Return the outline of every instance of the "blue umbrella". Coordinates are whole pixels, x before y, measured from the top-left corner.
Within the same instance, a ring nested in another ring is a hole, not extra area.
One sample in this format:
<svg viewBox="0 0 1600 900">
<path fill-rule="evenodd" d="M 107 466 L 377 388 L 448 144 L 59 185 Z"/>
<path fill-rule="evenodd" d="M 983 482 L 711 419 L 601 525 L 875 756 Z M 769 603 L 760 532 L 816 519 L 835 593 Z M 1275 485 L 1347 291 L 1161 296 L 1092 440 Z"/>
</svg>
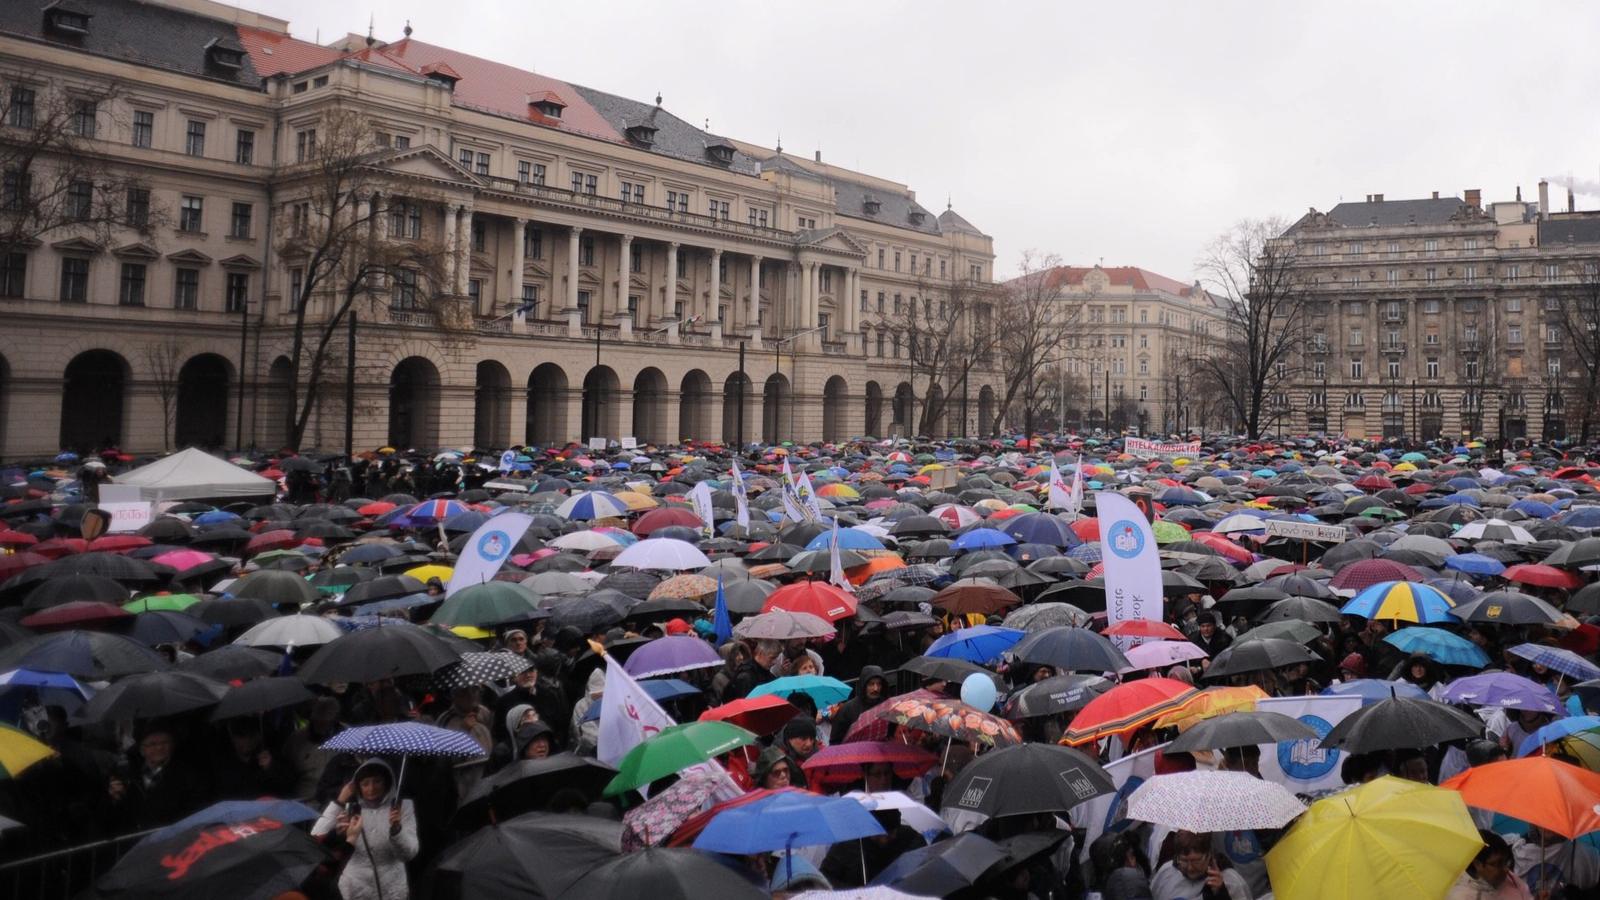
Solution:
<svg viewBox="0 0 1600 900">
<path fill-rule="evenodd" d="M 745 805 L 728 809 L 713 817 L 693 843 L 695 849 L 741 855 L 772 852 L 800 847 L 828 845 L 885 833 L 882 825 L 856 800 L 844 797 L 824 797 L 801 792 L 781 792 Z"/>
<path fill-rule="evenodd" d="M 263 800 L 232 800 L 219 802 L 148 834 L 133 846 L 138 847 L 163 841 L 195 826 L 236 824 L 252 821 L 263 817 L 285 824 L 294 824 L 318 819 L 318 813 L 303 803 L 293 800 L 267 799 Z"/>
<path fill-rule="evenodd" d="M 1322 691 L 1322 695 L 1360 697 L 1365 705 L 1392 698 L 1409 699 L 1430 699 L 1425 691 L 1410 682 L 1375 679 L 1359 679 L 1351 681 L 1332 684 Z"/>
<path fill-rule="evenodd" d="M 1508 649 L 1512 654 L 1578 681 L 1584 681 L 1600 677 L 1600 667 L 1570 651 L 1559 648 L 1523 642 Z"/>
<path fill-rule="evenodd" d="M 1477 706 L 1489 706 L 1522 710 L 1524 709 L 1561 715 L 1563 710 L 1556 695 L 1547 687 L 1524 677 L 1510 672 L 1488 672 L 1453 680 L 1442 690 L 1440 698 L 1443 702 Z"/>
<path fill-rule="evenodd" d="M 990 548 L 997 548 L 1016 544 L 1017 540 L 1010 535 L 996 529 L 986 528 L 976 528 L 958 537 L 952 544 L 953 549 L 963 551 Z"/>
<path fill-rule="evenodd" d="M 927 656 L 954 658 L 984 665 L 997 660 L 1002 653 L 1009 649 L 1027 634 L 1022 630 L 985 625 L 980 625 L 951 632 L 940 637 L 923 654 Z"/>
<path fill-rule="evenodd" d="M 1445 568 L 1462 572 L 1467 574 L 1481 576 L 1493 576 L 1501 574 L 1506 568 L 1504 564 L 1491 557 L 1476 553 L 1466 553 L 1447 558 L 1444 563 Z"/>
<path fill-rule="evenodd" d="M 1440 629 L 1423 627 L 1406 627 L 1386 636 L 1383 640 L 1409 654 L 1421 654 L 1442 664 L 1481 668 L 1488 665 L 1489 659 L 1486 653 L 1470 640 Z"/>
<path fill-rule="evenodd" d="M 748 696 L 755 697 L 769 694 L 781 697 L 797 692 L 805 693 L 813 699 L 820 709 L 847 699 L 852 693 L 851 687 L 844 682 L 831 677 L 819 675 L 801 675 L 782 677 L 758 686 L 750 692 Z"/>
<path fill-rule="evenodd" d="M 1551 722 L 1524 738 L 1517 748 L 1516 755 L 1521 758 L 1537 751 L 1544 745 L 1570 735 L 1600 728 L 1600 716 L 1573 716 Z"/>
<path fill-rule="evenodd" d="M 665 702 L 682 697 L 701 693 L 700 689 L 680 679 L 667 678 L 663 679 L 648 679 L 637 682 L 650 698 L 659 702 Z M 597 721 L 602 712 L 603 697 L 589 706 L 581 721 Z"/>
</svg>

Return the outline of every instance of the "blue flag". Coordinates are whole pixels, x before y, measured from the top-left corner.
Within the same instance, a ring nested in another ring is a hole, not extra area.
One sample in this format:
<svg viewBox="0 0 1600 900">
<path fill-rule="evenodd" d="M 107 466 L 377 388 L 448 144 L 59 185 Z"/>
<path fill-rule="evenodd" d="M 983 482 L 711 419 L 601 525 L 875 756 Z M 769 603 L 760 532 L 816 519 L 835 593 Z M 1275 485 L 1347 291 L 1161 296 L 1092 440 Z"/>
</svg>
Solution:
<svg viewBox="0 0 1600 900">
<path fill-rule="evenodd" d="M 714 625 L 716 642 L 719 646 L 731 639 L 733 632 L 731 620 L 724 593 L 723 580 L 719 573 L 714 613 Z"/>
</svg>

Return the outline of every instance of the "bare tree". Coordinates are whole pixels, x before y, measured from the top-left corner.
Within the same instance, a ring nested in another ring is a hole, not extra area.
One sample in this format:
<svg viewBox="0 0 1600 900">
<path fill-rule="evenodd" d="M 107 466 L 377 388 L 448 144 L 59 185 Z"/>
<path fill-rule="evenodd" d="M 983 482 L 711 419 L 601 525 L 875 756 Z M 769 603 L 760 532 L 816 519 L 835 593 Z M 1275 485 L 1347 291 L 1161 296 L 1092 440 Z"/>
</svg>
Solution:
<svg viewBox="0 0 1600 900">
<path fill-rule="evenodd" d="M 365 308 L 375 312 L 390 302 L 426 319 L 445 333 L 463 333 L 472 329 L 471 313 L 446 283 L 448 256 L 442 243 L 403 232 L 379 238 L 392 204 L 380 158 L 385 151 L 375 141 L 375 127 L 363 114 L 335 108 L 322 114 L 305 150 L 305 161 L 287 165 L 282 173 L 290 213 L 279 223 L 278 249 L 286 264 L 300 272 L 298 293 L 288 298 L 293 314 L 286 424 L 290 447 L 299 448 L 325 382 L 330 349 L 350 313 Z M 369 198 L 381 187 L 386 203 L 374 205 Z M 424 200 L 413 192 L 406 203 Z"/>
<path fill-rule="evenodd" d="M 0 103 L 0 254 L 26 253 L 46 240 L 76 238 L 107 247 L 124 229 L 134 229 L 146 238 L 166 220 L 161 207 L 153 203 L 145 180 L 111 166 L 95 139 L 114 123 L 112 109 L 117 93 L 116 85 L 67 89 L 56 83 L 38 84 L 16 71 L 0 71 L 0 84 L 7 85 Z"/>
<path fill-rule="evenodd" d="M 1085 304 L 1069 299 L 1064 293 L 1060 259 L 1053 255 L 1040 256 L 1034 251 L 1025 251 L 1020 262 L 1021 274 L 1007 283 L 997 323 L 999 359 L 1003 382 L 1003 395 L 992 427 L 998 431 L 1006 409 L 1020 398 L 1023 402 L 1024 430 L 1032 432 L 1033 416 L 1040 399 L 1041 375 L 1048 365 L 1063 365 L 1069 337 L 1084 332 Z"/>
<path fill-rule="evenodd" d="M 1218 339 L 1216 352 L 1197 358 L 1199 370 L 1206 382 L 1202 389 L 1215 391 L 1226 399 L 1236 420 L 1252 440 L 1261 435 L 1272 395 L 1286 389 L 1299 372 L 1298 357 L 1304 346 L 1307 318 L 1307 296 L 1300 283 L 1294 241 L 1281 238 L 1287 227 L 1279 220 L 1244 220 L 1218 238 L 1197 263 L 1204 286 L 1224 301 L 1224 334 Z"/>
<path fill-rule="evenodd" d="M 150 381 L 155 388 L 162 408 L 162 436 L 164 452 L 171 450 L 171 442 L 175 427 L 175 420 L 179 388 L 179 378 L 183 362 L 184 351 L 182 346 L 175 338 L 168 338 L 162 342 L 144 345 L 143 358 L 150 375 Z"/>
<path fill-rule="evenodd" d="M 1547 385 L 1552 396 L 1561 396 L 1564 404 L 1577 403 L 1575 409 L 1569 404 L 1566 409 L 1577 412 L 1580 444 L 1587 445 L 1594 433 L 1600 407 L 1600 348 L 1600 261 L 1580 260 L 1566 266 L 1566 277 L 1545 288 L 1545 320 L 1558 328 L 1563 338 L 1558 358 L 1562 373 L 1552 380 L 1547 367 Z"/>
<path fill-rule="evenodd" d="M 934 434 L 939 423 L 945 421 L 952 402 L 965 395 L 973 371 L 992 365 L 997 338 L 993 312 L 994 296 L 980 283 L 964 279 L 947 283 L 924 280 L 918 281 L 918 292 L 905 307 L 895 310 L 884 322 L 908 344 L 911 388 L 924 399 L 917 419 L 916 434 Z"/>
</svg>

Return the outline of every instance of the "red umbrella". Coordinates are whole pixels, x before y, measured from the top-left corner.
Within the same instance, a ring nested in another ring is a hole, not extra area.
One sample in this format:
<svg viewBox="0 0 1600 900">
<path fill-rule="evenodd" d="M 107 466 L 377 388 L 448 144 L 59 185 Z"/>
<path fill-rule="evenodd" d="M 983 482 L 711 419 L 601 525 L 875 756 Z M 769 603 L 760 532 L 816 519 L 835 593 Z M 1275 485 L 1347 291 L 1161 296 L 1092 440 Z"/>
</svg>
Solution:
<svg viewBox="0 0 1600 900">
<path fill-rule="evenodd" d="M 107 624 L 119 619 L 131 618 L 133 614 L 112 604 L 95 601 L 70 601 L 24 617 L 19 623 L 25 627 L 48 630 L 75 628 L 85 628 Z"/>
<path fill-rule="evenodd" d="M 1582 586 L 1584 582 L 1582 578 L 1576 574 L 1550 565 L 1538 564 L 1520 564 L 1508 567 L 1500 576 L 1507 580 L 1542 587 L 1572 590 Z"/>
<path fill-rule="evenodd" d="M 773 734 L 791 719 L 800 713 L 799 709 L 781 697 L 774 695 L 742 698 L 704 711 L 698 718 L 702 721 L 725 721 L 762 736 Z"/>
<path fill-rule="evenodd" d="M 33 552 L 20 552 L 7 555 L 0 555 L 0 584 L 13 576 L 32 567 L 49 563 L 51 559 Z"/>
<path fill-rule="evenodd" d="M 852 595 L 829 583 L 820 581 L 801 581 L 781 587 L 769 595 L 762 609 L 763 613 L 779 609 L 799 613 L 808 613 L 832 623 L 855 614 L 857 602 Z"/>
<path fill-rule="evenodd" d="M 641 537 L 647 537 L 653 532 L 661 528 L 673 526 L 684 526 L 697 529 L 701 528 L 704 524 L 697 514 L 689 508 L 681 507 L 661 507 L 647 512 L 634 522 L 631 531 Z"/>
<path fill-rule="evenodd" d="M 32 546 L 38 543 L 38 538 L 30 534 L 9 529 L 0 528 L 0 547 L 9 548 Z"/>
<path fill-rule="evenodd" d="M 1368 559 L 1358 561 L 1345 566 L 1338 571 L 1329 582 L 1329 586 L 1334 589 L 1352 589 L 1357 591 L 1384 581 L 1402 581 L 1419 582 L 1424 580 L 1416 570 L 1409 566 L 1387 559 Z"/>
<path fill-rule="evenodd" d="M 1193 685 L 1165 677 L 1152 677 L 1118 685 L 1085 705 L 1075 717 L 1061 742 L 1073 745 L 1084 744 L 1108 736 L 1130 732 L 1153 721 L 1166 713 L 1180 708 L 1197 692 Z"/>
<path fill-rule="evenodd" d="M 880 742 L 858 741 L 839 744 L 823 748 L 801 764 L 809 783 L 821 787 L 848 784 L 863 779 L 865 766 L 887 763 L 893 766 L 895 775 L 906 779 L 918 777 L 930 769 L 939 760 L 935 755 L 921 747 L 894 741 Z"/>
<path fill-rule="evenodd" d="M 1173 626 L 1162 621 L 1143 619 L 1127 619 L 1118 622 L 1105 629 L 1102 633 L 1109 636 L 1121 636 L 1178 640 L 1188 640 L 1184 634 Z"/>
<path fill-rule="evenodd" d="M 129 534 L 116 534 L 100 536 L 88 544 L 87 551 L 98 552 L 125 553 L 132 550 L 153 545 L 153 541 L 141 535 Z"/>
<path fill-rule="evenodd" d="M 245 552 L 248 556 L 273 550 L 289 549 L 298 546 L 303 542 L 302 538 L 286 528 L 262 533 L 251 539 L 246 546 Z"/>
<path fill-rule="evenodd" d="M 1078 538 L 1086 542 L 1100 541 L 1099 523 L 1097 518 L 1091 517 L 1077 519 L 1071 523 L 1069 527 Z"/>
<path fill-rule="evenodd" d="M 33 552 L 51 559 L 59 559 L 65 556 L 85 552 L 88 545 L 87 541 L 81 538 L 52 538 L 38 543 L 33 546 Z"/>
</svg>

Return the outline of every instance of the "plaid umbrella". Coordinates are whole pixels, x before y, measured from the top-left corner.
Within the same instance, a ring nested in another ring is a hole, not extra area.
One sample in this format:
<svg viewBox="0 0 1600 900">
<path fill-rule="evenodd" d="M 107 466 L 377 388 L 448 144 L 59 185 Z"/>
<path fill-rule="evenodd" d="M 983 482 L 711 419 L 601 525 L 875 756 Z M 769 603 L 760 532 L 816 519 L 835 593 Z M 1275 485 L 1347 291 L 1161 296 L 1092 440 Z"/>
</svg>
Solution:
<svg viewBox="0 0 1600 900">
<path fill-rule="evenodd" d="M 531 663 L 520 655 L 506 651 L 488 652 L 470 652 L 462 653 L 460 661 L 448 665 L 435 676 L 435 683 L 442 690 L 452 690 L 463 687 L 487 685 L 507 680 L 531 667 Z"/>
<path fill-rule="evenodd" d="M 663 843 L 687 819 L 705 809 L 713 791 L 721 784 L 721 779 L 713 774 L 697 772 L 685 776 L 677 782 L 626 813 L 623 818 L 622 849 L 624 853 Z"/>
<path fill-rule="evenodd" d="M 967 742 L 977 742 L 990 747 L 1006 747 L 1021 743 L 1022 739 L 1012 724 L 1004 719 L 978 710 L 958 701 L 948 699 L 930 700 L 896 700 L 883 715 L 886 720 L 907 727 Z"/>
</svg>

